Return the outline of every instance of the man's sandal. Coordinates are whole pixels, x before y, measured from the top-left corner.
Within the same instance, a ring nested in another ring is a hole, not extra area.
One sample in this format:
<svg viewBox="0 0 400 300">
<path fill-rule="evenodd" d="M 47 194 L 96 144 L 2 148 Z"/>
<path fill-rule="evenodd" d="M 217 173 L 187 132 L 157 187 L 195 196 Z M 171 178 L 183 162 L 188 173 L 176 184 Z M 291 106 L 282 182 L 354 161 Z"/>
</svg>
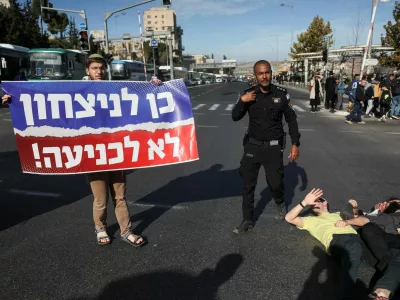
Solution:
<svg viewBox="0 0 400 300">
<path fill-rule="evenodd" d="M 97 236 L 97 241 L 98 245 L 107 245 L 111 244 L 111 239 L 109 235 L 108 237 L 107 231 L 104 229 L 95 229 L 95 232 Z M 100 236 L 97 234 L 101 232 L 105 232 L 107 234 L 104 236 Z M 108 239 L 108 242 L 102 242 L 102 240 L 105 240 Z"/>
<path fill-rule="evenodd" d="M 121 240 L 125 242 L 126 242 L 132 246 L 137 248 L 142 246 L 146 243 L 145 238 L 139 235 L 136 235 L 136 236 L 133 241 L 133 242 L 128 238 L 131 234 L 132 235 L 134 234 L 132 232 L 128 232 L 121 236 Z M 140 239 L 142 239 L 143 240 L 139 243 L 136 242 Z"/>
</svg>

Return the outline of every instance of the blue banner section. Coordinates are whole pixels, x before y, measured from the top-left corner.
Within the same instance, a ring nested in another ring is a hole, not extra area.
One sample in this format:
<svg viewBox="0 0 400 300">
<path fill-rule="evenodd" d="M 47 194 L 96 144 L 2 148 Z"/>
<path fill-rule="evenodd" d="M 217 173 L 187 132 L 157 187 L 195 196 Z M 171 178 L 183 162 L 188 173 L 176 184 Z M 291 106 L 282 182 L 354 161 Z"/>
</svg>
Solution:
<svg viewBox="0 0 400 300">
<path fill-rule="evenodd" d="M 188 91 L 182 79 L 166 82 L 159 86 L 147 82 L 71 81 L 23 82 L 2 82 L 2 89 L 8 94 L 12 96 L 12 102 L 10 107 L 14 129 L 23 130 L 29 127 L 47 126 L 60 128 L 79 129 L 83 127 L 100 128 L 114 128 L 151 122 L 156 123 L 169 123 L 186 120 L 192 118 L 192 111 Z"/>
</svg>

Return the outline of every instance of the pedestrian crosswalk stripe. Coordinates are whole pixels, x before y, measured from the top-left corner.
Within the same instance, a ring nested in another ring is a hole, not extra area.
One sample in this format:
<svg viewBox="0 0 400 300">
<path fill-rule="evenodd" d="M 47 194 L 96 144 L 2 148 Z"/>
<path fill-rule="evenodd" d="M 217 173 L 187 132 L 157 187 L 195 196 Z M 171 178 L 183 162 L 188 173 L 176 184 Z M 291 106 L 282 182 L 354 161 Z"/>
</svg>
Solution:
<svg viewBox="0 0 400 300">
<path fill-rule="evenodd" d="M 225 111 L 226 109 L 228 111 L 233 109 L 234 105 L 235 104 L 230 104 L 226 107 Z"/>
<path fill-rule="evenodd" d="M 197 105 L 197 106 L 193 108 L 193 110 L 197 110 L 206 105 L 204 104 L 201 104 Z"/>
<path fill-rule="evenodd" d="M 215 111 L 219 109 L 222 109 L 226 111 L 232 111 L 235 105 L 236 104 L 225 104 L 227 105 L 221 104 L 198 104 L 192 108 L 193 111 L 197 111 L 203 108 L 206 109 L 208 109 L 210 111 Z M 293 109 L 299 112 L 305 112 L 306 110 L 296 105 L 292 105 Z"/>
<path fill-rule="evenodd" d="M 296 105 L 293 105 L 293 108 L 298 111 L 300 112 L 304 112 L 306 111 L 302 108 Z"/>
</svg>

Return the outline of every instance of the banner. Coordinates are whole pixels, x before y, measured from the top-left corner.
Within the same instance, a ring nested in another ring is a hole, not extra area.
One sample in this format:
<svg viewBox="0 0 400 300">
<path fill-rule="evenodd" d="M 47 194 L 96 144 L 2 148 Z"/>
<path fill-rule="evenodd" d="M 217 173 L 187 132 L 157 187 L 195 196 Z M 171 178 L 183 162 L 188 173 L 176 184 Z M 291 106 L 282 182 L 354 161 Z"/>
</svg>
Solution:
<svg viewBox="0 0 400 300">
<path fill-rule="evenodd" d="M 23 172 L 37 174 L 71 174 L 161 166 L 198 160 L 198 153 L 194 122 L 189 95 L 183 79 L 166 82 L 159 86 L 146 82 L 74 81 L 19 82 L 2 82 L 3 91 L 12 96 L 10 108 L 15 135 Z"/>
</svg>

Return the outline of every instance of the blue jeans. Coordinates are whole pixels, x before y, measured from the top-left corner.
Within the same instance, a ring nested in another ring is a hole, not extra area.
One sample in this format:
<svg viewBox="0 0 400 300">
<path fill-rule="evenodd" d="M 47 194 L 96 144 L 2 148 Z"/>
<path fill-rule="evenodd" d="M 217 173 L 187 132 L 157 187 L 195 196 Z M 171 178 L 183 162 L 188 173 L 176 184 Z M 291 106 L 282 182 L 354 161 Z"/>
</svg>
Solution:
<svg viewBox="0 0 400 300">
<path fill-rule="evenodd" d="M 350 113 L 346 118 L 346 120 L 351 121 L 357 122 L 361 122 L 362 121 L 361 116 L 361 106 L 360 102 L 356 101 L 355 100 L 352 111 Z"/>
<path fill-rule="evenodd" d="M 393 96 L 392 101 L 391 116 L 396 115 L 396 116 L 400 114 L 400 95 L 396 96 Z"/>
</svg>

